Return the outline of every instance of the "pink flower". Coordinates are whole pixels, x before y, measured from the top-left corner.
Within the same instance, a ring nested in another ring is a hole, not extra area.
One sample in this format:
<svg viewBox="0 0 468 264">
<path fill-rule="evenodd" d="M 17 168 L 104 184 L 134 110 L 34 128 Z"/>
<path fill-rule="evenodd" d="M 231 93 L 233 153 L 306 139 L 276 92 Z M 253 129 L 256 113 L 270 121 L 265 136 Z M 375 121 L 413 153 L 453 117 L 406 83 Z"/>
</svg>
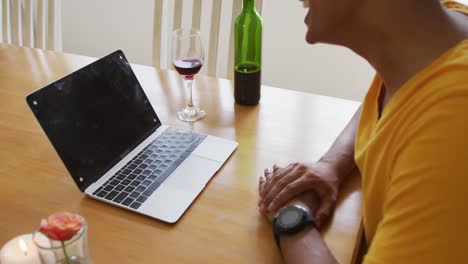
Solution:
<svg viewBox="0 0 468 264">
<path fill-rule="evenodd" d="M 46 219 L 42 219 L 40 226 L 39 231 L 44 234 L 51 239 L 61 241 L 65 241 L 70 239 L 82 228 L 84 220 L 80 215 L 65 212 L 53 214 Z"/>
</svg>

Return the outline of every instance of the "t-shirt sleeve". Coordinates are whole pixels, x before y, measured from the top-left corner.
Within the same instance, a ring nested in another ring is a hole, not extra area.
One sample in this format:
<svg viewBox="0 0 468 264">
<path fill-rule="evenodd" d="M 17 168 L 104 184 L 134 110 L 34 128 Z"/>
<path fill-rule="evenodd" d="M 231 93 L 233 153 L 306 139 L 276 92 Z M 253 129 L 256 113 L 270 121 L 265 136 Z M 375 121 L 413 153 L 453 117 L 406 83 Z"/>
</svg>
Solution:
<svg viewBox="0 0 468 264">
<path fill-rule="evenodd" d="M 404 135 L 396 150 L 393 170 L 388 181 L 383 211 L 383 217 L 378 226 L 372 242 L 364 259 L 364 263 L 468 263 L 468 159 L 468 100 L 466 96 L 442 99 L 439 103 L 435 104 L 421 117 L 407 128 Z"/>
</svg>

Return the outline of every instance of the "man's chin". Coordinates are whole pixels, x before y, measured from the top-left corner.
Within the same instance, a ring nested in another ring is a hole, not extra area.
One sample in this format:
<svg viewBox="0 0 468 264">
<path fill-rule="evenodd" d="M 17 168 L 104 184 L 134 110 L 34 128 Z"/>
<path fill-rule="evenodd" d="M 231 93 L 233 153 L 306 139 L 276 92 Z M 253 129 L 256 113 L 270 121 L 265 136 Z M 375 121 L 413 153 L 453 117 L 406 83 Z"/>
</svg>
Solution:
<svg viewBox="0 0 468 264">
<path fill-rule="evenodd" d="M 318 41 L 316 37 L 314 37 L 314 34 L 310 32 L 307 32 L 305 39 L 308 44 L 314 44 L 318 43 Z"/>
</svg>

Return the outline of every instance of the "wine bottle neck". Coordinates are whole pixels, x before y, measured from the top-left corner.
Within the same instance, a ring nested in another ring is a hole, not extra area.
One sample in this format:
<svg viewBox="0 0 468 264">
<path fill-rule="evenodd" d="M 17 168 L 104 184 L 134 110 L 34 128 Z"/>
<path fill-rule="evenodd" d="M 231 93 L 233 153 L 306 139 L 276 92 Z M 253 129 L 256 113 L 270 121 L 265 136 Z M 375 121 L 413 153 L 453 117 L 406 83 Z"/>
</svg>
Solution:
<svg viewBox="0 0 468 264">
<path fill-rule="evenodd" d="M 255 7 L 255 0 L 243 0 L 243 10 L 253 10 L 257 9 Z"/>
</svg>

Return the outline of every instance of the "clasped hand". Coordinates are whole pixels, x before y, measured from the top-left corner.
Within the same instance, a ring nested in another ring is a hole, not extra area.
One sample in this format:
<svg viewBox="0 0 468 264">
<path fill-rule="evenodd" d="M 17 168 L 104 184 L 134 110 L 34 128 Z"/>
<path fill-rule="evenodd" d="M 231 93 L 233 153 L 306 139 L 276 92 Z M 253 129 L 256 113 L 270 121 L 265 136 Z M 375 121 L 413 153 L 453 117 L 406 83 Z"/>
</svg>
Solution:
<svg viewBox="0 0 468 264">
<path fill-rule="evenodd" d="M 302 204 L 308 206 L 315 214 L 316 222 L 319 227 L 331 214 L 336 202 L 340 181 L 337 173 L 330 164 L 323 162 L 317 162 L 309 165 L 302 163 L 293 163 L 283 168 L 274 165 L 272 170 L 265 168 L 264 175 L 260 177 L 259 184 L 259 193 L 260 199 L 258 204 L 260 212 L 265 215 L 271 220 L 279 208 L 292 204 Z"/>
</svg>

